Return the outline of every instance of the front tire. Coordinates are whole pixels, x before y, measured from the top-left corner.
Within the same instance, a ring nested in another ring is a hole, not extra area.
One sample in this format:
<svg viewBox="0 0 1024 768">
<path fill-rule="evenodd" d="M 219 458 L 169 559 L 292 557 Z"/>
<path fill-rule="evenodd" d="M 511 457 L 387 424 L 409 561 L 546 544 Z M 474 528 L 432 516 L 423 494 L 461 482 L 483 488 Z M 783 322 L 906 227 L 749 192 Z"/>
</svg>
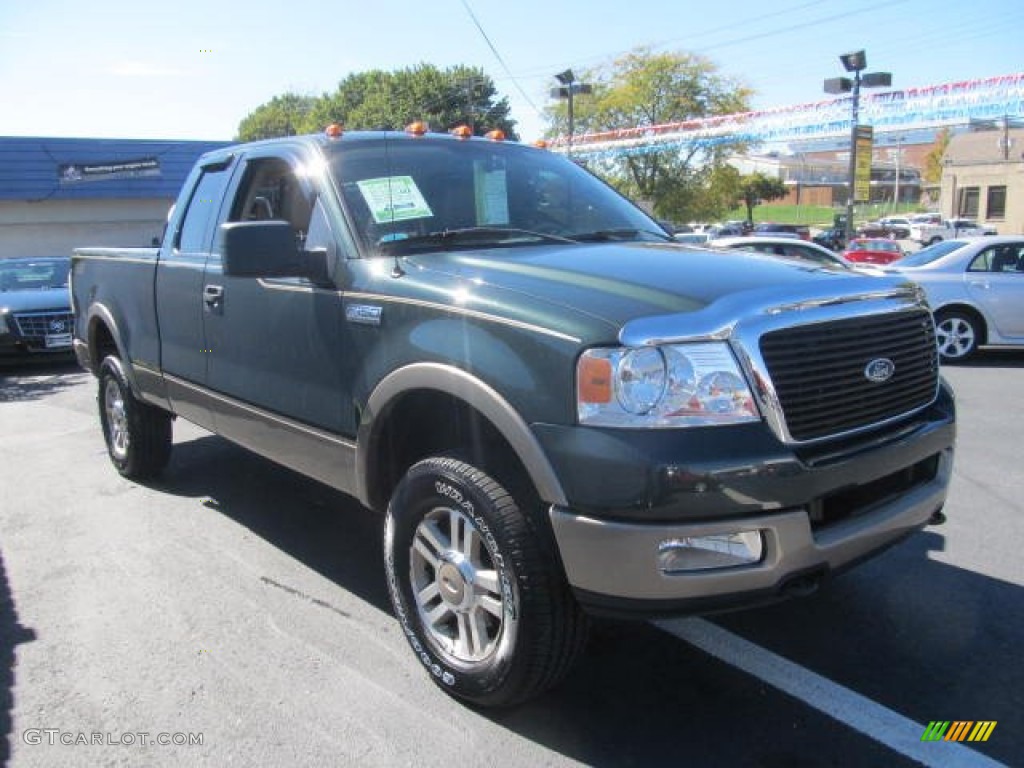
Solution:
<svg viewBox="0 0 1024 768">
<path fill-rule="evenodd" d="M 967 313 L 955 311 L 941 311 L 936 316 L 936 335 L 939 353 L 942 363 L 957 363 L 966 360 L 976 352 L 981 336 L 981 331 L 976 319 Z"/>
<path fill-rule="evenodd" d="M 132 393 L 119 359 L 108 355 L 100 366 L 98 403 L 100 420 L 109 457 L 120 474 L 131 479 L 147 479 L 158 475 L 168 463 L 172 445 L 172 417 L 170 413 L 141 402 Z"/>
<path fill-rule="evenodd" d="M 449 694 L 483 706 L 509 706 L 535 696 L 564 678 L 585 642 L 587 622 L 570 591 L 546 535 L 501 485 L 472 465 L 450 458 L 428 458 L 412 466 L 397 486 L 388 508 L 385 526 L 385 558 L 388 588 L 394 611 L 413 650 L 436 684 Z"/>
</svg>

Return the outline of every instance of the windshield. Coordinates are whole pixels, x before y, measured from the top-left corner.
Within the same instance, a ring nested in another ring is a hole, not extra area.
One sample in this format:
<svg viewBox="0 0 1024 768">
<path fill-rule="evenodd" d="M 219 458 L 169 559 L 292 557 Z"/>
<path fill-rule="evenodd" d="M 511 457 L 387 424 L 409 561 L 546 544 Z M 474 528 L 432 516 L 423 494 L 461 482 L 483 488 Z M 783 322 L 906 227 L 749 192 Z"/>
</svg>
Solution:
<svg viewBox="0 0 1024 768">
<path fill-rule="evenodd" d="M 628 240 L 672 241 L 656 222 L 600 180 L 561 155 L 523 145 L 429 137 L 422 140 L 393 138 L 352 141 L 328 147 L 328 160 L 350 218 L 363 244 L 371 251 L 388 254 L 418 250 L 435 250 L 459 247 L 507 247 L 554 242 Z"/>
<path fill-rule="evenodd" d="M 917 267 L 926 265 L 967 244 L 967 241 L 958 240 L 941 241 L 902 258 L 894 262 L 893 266 L 904 267 Z"/>
<path fill-rule="evenodd" d="M 70 267 L 70 259 L 64 258 L 20 259 L 0 260 L 0 291 L 44 290 L 67 287 Z"/>
</svg>

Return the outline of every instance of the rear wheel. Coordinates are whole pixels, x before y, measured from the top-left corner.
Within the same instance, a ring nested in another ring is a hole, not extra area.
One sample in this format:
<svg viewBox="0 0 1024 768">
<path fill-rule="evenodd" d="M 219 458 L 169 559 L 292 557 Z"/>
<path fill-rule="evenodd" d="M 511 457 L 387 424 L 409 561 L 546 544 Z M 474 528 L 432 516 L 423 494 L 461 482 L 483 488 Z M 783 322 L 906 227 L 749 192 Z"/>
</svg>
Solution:
<svg viewBox="0 0 1024 768">
<path fill-rule="evenodd" d="M 436 684 L 451 695 L 485 706 L 508 706 L 525 700 L 556 684 L 566 674 L 584 644 L 587 621 L 572 595 L 545 535 L 501 485 L 472 465 L 450 458 L 428 458 L 414 465 L 398 484 L 388 508 L 385 529 L 385 558 L 389 591 L 394 610 L 411 647 Z"/>
<path fill-rule="evenodd" d="M 99 372 L 99 414 L 109 457 L 121 475 L 134 479 L 144 479 L 158 475 L 166 465 L 170 455 L 172 443 L 172 414 L 142 402 L 134 397 L 118 358 L 110 356 L 104 359 Z"/>
<path fill-rule="evenodd" d="M 975 353 L 980 340 L 980 328 L 976 319 L 967 313 L 954 310 L 940 311 L 936 316 L 936 331 L 939 355 L 943 362 L 954 363 L 965 360 Z"/>
</svg>

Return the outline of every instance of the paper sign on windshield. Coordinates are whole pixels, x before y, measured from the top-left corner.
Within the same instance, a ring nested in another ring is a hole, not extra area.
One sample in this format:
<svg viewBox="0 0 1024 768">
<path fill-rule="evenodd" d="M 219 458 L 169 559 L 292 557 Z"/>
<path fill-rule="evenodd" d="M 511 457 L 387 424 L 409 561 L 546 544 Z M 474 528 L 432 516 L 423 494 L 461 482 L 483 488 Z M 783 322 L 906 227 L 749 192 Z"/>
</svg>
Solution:
<svg viewBox="0 0 1024 768">
<path fill-rule="evenodd" d="M 411 176 L 398 176 L 363 180 L 356 183 L 376 223 L 387 223 L 433 216 L 433 213 Z"/>
</svg>

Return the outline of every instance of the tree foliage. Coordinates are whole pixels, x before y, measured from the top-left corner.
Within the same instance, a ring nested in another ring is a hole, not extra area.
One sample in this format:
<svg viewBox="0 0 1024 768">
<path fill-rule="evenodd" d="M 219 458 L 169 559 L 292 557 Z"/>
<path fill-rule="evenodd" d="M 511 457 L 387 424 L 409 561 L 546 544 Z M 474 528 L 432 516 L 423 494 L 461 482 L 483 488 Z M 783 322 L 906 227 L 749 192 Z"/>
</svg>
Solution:
<svg viewBox="0 0 1024 768">
<path fill-rule="evenodd" d="M 580 81 L 592 84 L 592 94 L 574 97 L 574 134 L 641 127 L 748 111 L 750 91 L 722 75 L 709 59 L 690 53 L 654 53 L 645 48 L 639 48 L 605 66 L 583 73 Z M 630 154 L 623 153 L 607 160 L 599 169 L 621 191 L 635 199 L 652 201 L 656 215 L 681 221 L 698 218 L 697 213 L 707 208 L 706 196 L 715 182 L 723 183 L 729 178 L 717 173 L 730 154 L 745 149 L 740 145 L 725 145 L 706 142 Z M 561 101 L 548 109 L 549 135 L 565 134 L 568 128 L 567 103 Z"/>
<path fill-rule="evenodd" d="M 736 202 L 743 202 L 746 208 L 748 221 L 753 222 L 753 209 L 761 203 L 785 197 L 788 191 L 784 182 L 780 178 L 768 176 L 758 172 L 740 178 Z"/>
<path fill-rule="evenodd" d="M 426 122 L 431 130 L 447 130 L 459 124 L 468 124 L 478 136 L 496 128 L 503 130 L 510 139 L 517 140 L 507 98 L 499 98 L 493 81 L 478 68 L 457 66 L 442 70 L 432 65 L 422 64 L 415 67 L 392 71 L 375 70 L 351 74 L 341 81 L 335 91 L 318 97 L 302 97 L 285 93 L 258 107 L 240 122 L 238 139 L 242 140 L 287 135 L 286 127 L 294 127 L 293 133 L 317 132 L 330 123 L 341 123 L 349 130 L 401 129 L 416 120 Z"/>
<path fill-rule="evenodd" d="M 243 119 L 239 125 L 237 138 L 242 141 L 250 141 L 309 132 L 310 118 L 316 101 L 314 97 L 289 92 L 275 97 L 268 102 L 259 106 Z"/>
<path fill-rule="evenodd" d="M 949 128 L 943 128 L 937 134 L 932 148 L 925 157 L 925 167 L 921 176 L 927 184 L 938 185 L 941 181 L 944 156 L 951 140 L 951 134 Z"/>
</svg>

